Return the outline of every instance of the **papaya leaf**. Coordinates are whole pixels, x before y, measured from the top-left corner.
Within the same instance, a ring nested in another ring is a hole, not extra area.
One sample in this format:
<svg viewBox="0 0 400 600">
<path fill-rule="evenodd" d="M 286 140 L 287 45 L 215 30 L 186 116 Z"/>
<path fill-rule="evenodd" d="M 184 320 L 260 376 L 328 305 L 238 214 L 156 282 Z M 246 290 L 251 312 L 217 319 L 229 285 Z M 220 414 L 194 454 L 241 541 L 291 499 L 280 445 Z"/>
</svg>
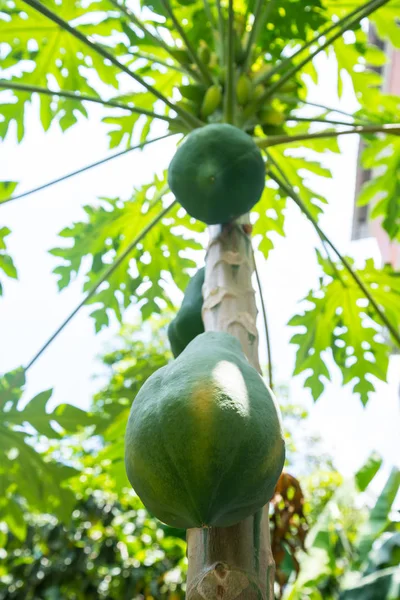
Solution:
<svg viewBox="0 0 400 600">
<path fill-rule="evenodd" d="M 373 207 L 370 215 L 372 219 L 383 217 L 382 224 L 391 239 L 400 240 L 400 140 L 393 136 L 371 141 L 364 151 L 362 157 L 362 163 L 365 168 L 373 170 L 374 176 L 364 184 L 357 201 L 358 205 L 364 205 L 369 204 Z"/>
<path fill-rule="evenodd" d="M 197 235 L 205 226 L 185 215 L 181 216 L 184 211 L 177 205 L 158 226 L 150 231 L 128 259 L 112 274 L 104 288 L 100 288 L 90 301 L 96 307 L 92 314 L 97 332 L 108 325 L 111 313 L 121 322 L 124 310 L 134 302 L 139 306 L 144 319 L 167 308 L 173 309 L 166 287 L 171 278 L 180 289 L 184 289 L 189 279 L 188 269 L 196 268 L 196 262 L 188 256 L 190 251 L 202 250 Z M 90 258 L 91 263 L 87 271 L 84 289 L 88 289 L 96 281 L 114 258 L 118 256 L 152 219 L 154 215 L 154 203 L 151 199 L 162 192 L 166 184 L 166 172 L 160 178 L 156 177 L 152 182 L 136 190 L 130 200 L 123 202 L 119 199 L 103 199 L 103 203 L 96 208 L 85 206 L 88 219 L 62 231 L 59 236 L 72 239 L 72 246 L 53 249 L 50 253 L 63 259 L 64 263 L 55 268 L 55 272 L 59 277 L 59 288 L 65 287 L 82 268 L 82 261 L 85 256 Z"/>
<path fill-rule="evenodd" d="M 267 259 L 270 251 L 274 248 L 274 234 L 284 236 L 284 224 L 286 204 L 286 199 L 279 190 L 270 187 L 267 182 L 260 200 L 252 210 L 252 215 L 257 216 L 257 220 L 253 226 L 254 243 L 256 248 L 263 253 L 264 257 Z"/>
<path fill-rule="evenodd" d="M 1 271 L 10 278 L 17 279 L 18 277 L 17 271 L 12 258 L 6 251 L 7 247 L 5 239 L 12 231 L 8 228 L 3 226 L 0 230 L 0 273 Z M 3 293 L 2 285 L 0 280 L 0 297 Z"/>
<path fill-rule="evenodd" d="M 75 499 L 74 494 L 64 486 L 66 481 L 77 474 L 77 470 L 71 466 L 58 460 L 53 455 L 37 450 L 38 435 L 49 440 L 60 438 L 60 431 L 67 435 L 81 431 L 83 427 L 94 426 L 102 420 L 99 415 L 91 415 L 80 409 L 71 405 L 60 405 L 51 411 L 46 409 L 51 396 L 51 389 L 38 394 L 22 408 L 19 407 L 25 382 L 24 370 L 20 368 L 12 372 L 7 373 L 0 378 L 0 451 L 4 459 L 0 463 L 0 476 L 2 488 L 2 498 L 0 502 L 0 513 L 12 532 L 22 540 L 27 531 L 23 526 L 24 519 L 19 519 L 21 509 L 28 505 L 30 510 L 53 513 L 65 522 L 69 519 Z"/>
<path fill-rule="evenodd" d="M 310 173 L 314 176 L 330 178 L 331 174 L 330 170 L 326 168 L 316 159 L 313 160 L 308 158 L 296 156 L 292 156 L 289 149 L 280 149 L 272 147 L 268 151 L 268 155 L 272 164 L 267 163 L 269 167 L 277 169 L 279 174 L 283 174 L 290 183 L 291 187 L 295 188 L 312 215 L 316 218 L 323 212 L 323 208 L 327 201 L 322 195 L 316 192 L 310 187 L 308 177 Z M 304 123 L 302 127 L 304 130 Z"/>
<path fill-rule="evenodd" d="M 383 462 L 381 457 L 374 451 L 369 457 L 365 464 L 359 470 L 355 475 L 355 481 L 358 488 L 361 492 L 366 490 L 372 480 L 375 476 L 379 470 Z"/>
<path fill-rule="evenodd" d="M 372 547 L 374 542 L 386 528 L 389 523 L 389 514 L 398 493 L 400 486 L 400 472 L 397 468 L 393 468 L 383 489 L 370 513 L 367 521 L 360 531 L 356 543 L 361 562 L 365 560 Z"/>
<path fill-rule="evenodd" d="M 354 393 L 358 393 L 363 404 L 367 404 L 370 393 L 374 391 L 374 378 L 385 381 L 387 372 L 390 349 L 383 339 L 384 331 L 377 315 L 358 287 L 340 264 L 333 268 L 330 262 L 317 253 L 319 262 L 323 271 L 319 289 L 310 291 L 305 299 L 307 306 L 304 312 L 295 316 L 289 321 L 289 325 L 303 328 L 291 338 L 291 343 L 298 345 L 294 374 L 309 372 L 305 385 L 311 389 L 314 400 L 318 399 L 324 389 L 325 381 L 330 379 L 330 371 L 327 365 L 331 357 L 341 372 L 344 384 L 352 383 Z M 357 273 L 368 287 L 376 300 L 393 324 L 400 326 L 400 275 L 387 268 L 381 271 L 376 268 L 370 259 Z"/>
<path fill-rule="evenodd" d="M 1 181 L 0 184 L 0 203 L 6 200 L 11 197 L 16 188 L 18 184 L 17 182 L 11 181 Z M 1 248 L 1 243 L 0 246 Z"/>
<path fill-rule="evenodd" d="M 389 567 L 364 576 L 358 579 L 356 584 L 343 590 L 339 596 L 339 600 L 362 600 L 378 598 L 381 600 L 395 600 L 400 597 L 399 567 Z"/>
</svg>

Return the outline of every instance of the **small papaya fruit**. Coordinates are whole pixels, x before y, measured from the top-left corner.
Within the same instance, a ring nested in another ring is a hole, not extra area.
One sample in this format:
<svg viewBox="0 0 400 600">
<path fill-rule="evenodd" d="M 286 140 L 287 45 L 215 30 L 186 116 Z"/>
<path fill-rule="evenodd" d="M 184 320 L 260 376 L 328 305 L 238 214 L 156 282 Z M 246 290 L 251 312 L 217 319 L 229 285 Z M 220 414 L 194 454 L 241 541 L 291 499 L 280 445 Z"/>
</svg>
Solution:
<svg viewBox="0 0 400 600">
<path fill-rule="evenodd" d="M 285 92 L 283 93 L 289 92 L 293 92 L 297 90 L 298 86 L 299 85 L 295 82 L 297 81 L 289 80 L 288 80 L 280 86 L 279 91 L 280 92 Z"/>
<path fill-rule="evenodd" d="M 259 120 L 261 124 L 273 125 L 278 126 L 283 124 L 285 120 L 285 114 L 271 106 L 262 109 L 259 114 Z"/>
<path fill-rule="evenodd" d="M 251 98 L 253 89 L 252 83 L 248 76 L 244 73 L 240 75 L 237 81 L 236 89 L 236 93 L 239 104 L 244 105 L 248 103 Z"/>
<path fill-rule="evenodd" d="M 221 86 L 217 85 L 211 85 L 207 90 L 204 97 L 201 107 L 201 114 L 203 118 L 206 118 L 212 114 L 219 106 L 222 100 L 222 93 Z"/>
<path fill-rule="evenodd" d="M 198 53 L 200 59 L 205 65 L 209 65 L 211 57 L 211 53 L 209 48 L 207 44 L 204 40 L 200 40 L 200 47 Z"/>
<path fill-rule="evenodd" d="M 198 270 L 187 286 L 181 306 L 176 316 L 169 325 L 167 332 L 173 355 L 176 358 L 196 336 L 204 332 L 204 326 L 201 313 L 203 304 L 202 287 L 204 283 L 205 275 L 204 267 Z"/>
<path fill-rule="evenodd" d="M 264 86 L 261 84 L 257 84 L 254 89 L 254 93 L 253 95 L 255 100 L 258 100 L 264 93 L 266 91 Z"/>
<path fill-rule="evenodd" d="M 256 370 L 251 366 L 243 352 L 239 341 L 229 334 L 220 332 L 207 332 L 197 336 L 175 360 L 154 372 L 141 388 L 132 405 L 125 435 L 125 463 L 129 481 L 149 511 L 168 526 L 180 528 L 207 527 L 225 527 L 233 525 L 255 513 L 271 499 L 285 460 L 285 449 L 278 407 L 272 393 Z"/>
</svg>

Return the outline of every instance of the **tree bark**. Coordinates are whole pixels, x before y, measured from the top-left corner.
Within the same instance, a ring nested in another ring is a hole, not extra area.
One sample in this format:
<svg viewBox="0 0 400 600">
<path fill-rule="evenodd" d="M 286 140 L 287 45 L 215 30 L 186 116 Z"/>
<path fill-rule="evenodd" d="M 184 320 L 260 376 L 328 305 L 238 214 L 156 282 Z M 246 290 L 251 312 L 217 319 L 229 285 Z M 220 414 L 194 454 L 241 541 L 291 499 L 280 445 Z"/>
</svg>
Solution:
<svg viewBox="0 0 400 600">
<path fill-rule="evenodd" d="M 212 527 L 187 530 L 188 555 L 187 600 L 274 600 L 274 564 L 270 543 L 269 520 L 269 505 L 266 505 L 261 511 L 233 526 L 225 528 Z M 251 278 L 254 270 L 254 259 L 250 237 L 246 232 L 251 229 L 247 215 L 231 225 L 209 227 L 210 239 L 206 257 L 205 280 L 203 291 L 203 319 L 206 331 L 225 331 L 238 338 L 250 363 L 261 373 L 258 355 L 258 334 L 256 324 L 257 311 Z M 240 472 L 237 477 L 240 483 Z"/>
</svg>

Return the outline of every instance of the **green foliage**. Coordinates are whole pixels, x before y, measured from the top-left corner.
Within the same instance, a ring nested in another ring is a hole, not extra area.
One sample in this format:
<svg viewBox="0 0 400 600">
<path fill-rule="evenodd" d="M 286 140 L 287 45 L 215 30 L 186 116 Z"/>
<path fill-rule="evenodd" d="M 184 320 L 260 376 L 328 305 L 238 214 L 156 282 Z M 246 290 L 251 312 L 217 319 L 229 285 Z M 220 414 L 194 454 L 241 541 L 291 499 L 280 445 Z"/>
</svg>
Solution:
<svg viewBox="0 0 400 600">
<path fill-rule="evenodd" d="M 0 543 L 3 554 L 0 569 L 0 600 L 32 600 L 39 598 L 50 600 L 119 600 L 123 598 L 140 597 L 177 600 L 184 597 L 183 579 L 186 570 L 185 543 L 183 539 L 165 532 L 162 526 L 149 517 L 137 497 L 126 493 L 116 497 L 99 489 L 92 490 L 84 482 L 76 486 L 76 495 L 70 522 L 67 527 L 52 517 L 44 515 L 37 518 L 30 514 L 21 520 L 28 531 L 23 545 L 12 532 L 8 532 Z"/>
<path fill-rule="evenodd" d="M 107 286 L 96 293 L 89 303 L 98 305 L 91 315 L 95 321 L 96 332 L 109 324 L 109 315 L 113 313 L 121 322 L 123 310 L 133 303 L 139 304 L 143 320 L 166 309 L 170 310 L 174 307 L 165 288 L 170 275 L 178 287 L 183 289 L 189 280 L 187 269 L 196 267 L 196 262 L 186 254 L 188 250 L 200 250 L 202 247 L 196 239 L 196 234 L 203 229 L 201 224 L 182 218 L 177 206 L 158 226 L 152 229 L 132 253 L 131 257 L 107 280 Z M 73 244 L 67 247 L 50 250 L 52 254 L 63 259 L 65 263 L 57 267 L 54 272 L 59 276 L 58 287 L 62 290 L 82 268 L 82 261 L 85 256 L 91 256 L 91 263 L 86 273 L 85 290 L 89 289 L 101 276 L 112 260 L 118 257 L 132 241 L 153 218 L 160 207 L 162 198 L 165 193 L 165 174 L 160 178 L 156 177 L 152 182 L 137 189 L 128 201 L 122 202 L 118 199 L 102 199 L 102 203 L 98 207 L 86 206 L 87 221 L 76 223 L 60 232 L 60 237 L 73 240 Z M 185 229 L 179 228 L 183 224 Z"/>
<path fill-rule="evenodd" d="M 310 291 L 304 300 L 308 303 L 305 312 L 292 318 L 288 325 L 304 329 L 292 337 L 291 343 L 298 345 L 294 374 L 298 374 L 311 370 L 305 382 L 305 386 L 310 388 L 314 399 L 318 399 L 324 388 L 323 378 L 330 380 L 330 373 L 326 359 L 330 354 L 342 374 L 343 384 L 352 383 L 354 393 L 359 394 L 362 402 L 366 405 L 369 393 L 374 391 L 373 377 L 385 382 L 390 349 L 382 337 L 382 326 L 375 312 L 358 287 L 342 266 L 325 259 L 317 252 L 322 272 L 319 289 Z M 389 266 L 382 270 L 376 269 L 372 260 L 367 260 L 363 269 L 356 269 L 357 274 L 371 290 L 378 303 L 383 309 L 393 324 L 400 324 L 400 277 Z"/>
<path fill-rule="evenodd" d="M 362 467 L 355 475 L 355 480 L 358 490 L 362 492 L 366 490 L 368 486 L 379 470 L 382 465 L 382 460 L 380 456 L 375 452 L 373 452 L 367 461 Z"/>
<path fill-rule="evenodd" d="M 96 420 L 80 409 L 71 405 L 63 404 L 58 406 L 50 412 L 45 409 L 53 391 L 49 390 L 38 394 L 21 408 L 21 402 L 25 380 L 24 370 L 20 368 L 3 376 L 0 380 L 0 448 L 3 459 L 0 465 L 0 478 L 2 493 L 0 501 L 0 515 L 17 538 L 24 539 L 27 530 L 23 514 L 26 509 L 36 512 L 51 513 L 64 521 L 68 521 L 75 497 L 65 484 L 77 471 L 72 465 L 60 460 L 54 455 L 39 450 L 41 439 L 60 439 L 62 435 L 68 435 L 79 431 L 82 427 L 95 425 Z"/>
<path fill-rule="evenodd" d="M 399 201 L 400 193 L 400 140 L 396 138 L 389 139 L 373 140 L 364 151 L 362 157 L 363 166 L 368 169 L 377 169 L 376 173 L 363 187 L 358 198 L 358 205 L 362 206 L 368 204 L 372 204 L 371 218 L 383 217 L 382 225 L 391 239 L 400 240 L 400 205 Z"/>
<path fill-rule="evenodd" d="M 0 270 L 7 276 L 14 279 L 18 279 L 17 271 L 14 264 L 13 260 L 9 254 L 7 254 L 7 245 L 5 239 L 11 232 L 10 228 L 4 227 L 0 228 Z M 3 286 L 0 280 L 0 296 L 4 295 L 3 294 Z"/>
<path fill-rule="evenodd" d="M 300 564 L 300 571 L 296 579 L 287 586 L 283 595 L 283 600 L 352 600 L 365 599 L 394 600 L 397 596 L 391 594 L 396 588 L 392 586 L 398 578 L 399 570 L 396 554 L 399 525 L 391 516 L 391 510 L 395 498 L 400 488 L 399 470 L 394 469 L 388 479 L 372 510 L 360 509 L 363 504 L 357 488 L 356 481 L 346 481 L 337 489 L 318 516 L 306 539 L 305 553 L 299 556 Z M 375 454 L 360 471 L 367 472 L 378 458 Z M 388 540 L 392 540 L 379 556 L 378 551 Z"/>
<path fill-rule="evenodd" d="M 13 193 L 17 186 L 17 182 L 11 181 L 1 181 L 0 184 L 0 203 L 9 198 Z"/>
</svg>

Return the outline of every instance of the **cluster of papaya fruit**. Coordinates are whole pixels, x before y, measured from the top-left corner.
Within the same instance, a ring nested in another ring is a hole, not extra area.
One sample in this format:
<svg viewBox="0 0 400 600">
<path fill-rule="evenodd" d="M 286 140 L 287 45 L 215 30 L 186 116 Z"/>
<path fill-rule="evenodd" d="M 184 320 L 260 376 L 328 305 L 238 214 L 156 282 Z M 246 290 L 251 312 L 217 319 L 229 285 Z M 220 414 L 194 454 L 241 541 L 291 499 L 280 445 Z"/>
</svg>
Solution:
<svg viewBox="0 0 400 600">
<path fill-rule="evenodd" d="M 267 84 L 261 83 L 263 76 L 272 70 L 272 65 L 256 63 L 253 67 L 243 72 L 237 77 L 236 86 L 236 97 L 238 106 L 237 123 L 246 130 L 251 131 L 257 125 L 261 126 L 265 134 L 272 135 L 283 133 L 283 126 L 288 115 L 290 108 L 285 102 L 273 97 L 264 103 L 261 99 L 275 81 L 274 76 Z M 211 52 L 206 43 L 202 40 L 198 53 L 200 60 L 205 64 L 213 79 L 213 83 L 208 86 L 201 83 L 192 83 L 181 85 L 178 89 L 182 97 L 176 104 L 191 114 L 206 122 L 213 123 L 221 122 L 223 118 L 223 102 L 226 74 L 226 68 L 220 66 L 215 52 Z M 289 94 L 297 91 L 299 85 L 294 81 L 289 80 L 280 87 L 280 94 Z M 239 67 L 244 53 L 240 40 L 236 36 L 236 63 Z M 185 59 L 192 68 L 196 67 L 190 64 L 190 59 L 188 55 Z M 179 50 L 181 54 L 186 50 Z"/>
</svg>

